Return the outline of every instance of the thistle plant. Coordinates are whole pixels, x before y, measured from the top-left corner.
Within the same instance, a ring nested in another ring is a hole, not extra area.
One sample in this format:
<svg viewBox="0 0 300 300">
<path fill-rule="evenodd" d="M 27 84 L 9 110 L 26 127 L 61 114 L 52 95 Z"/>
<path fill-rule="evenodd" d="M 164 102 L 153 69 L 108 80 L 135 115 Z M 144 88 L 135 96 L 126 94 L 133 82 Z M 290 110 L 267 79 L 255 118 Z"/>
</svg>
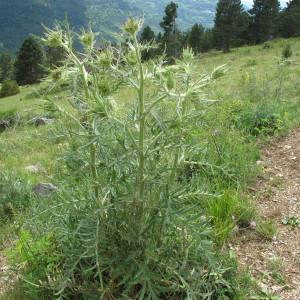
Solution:
<svg viewBox="0 0 300 300">
<path fill-rule="evenodd" d="M 48 32 L 44 42 L 65 48 L 67 56 L 65 63 L 57 72 L 62 75 L 60 81 L 69 82 L 71 107 L 65 108 L 54 102 L 63 119 L 59 126 L 60 136 L 65 136 L 69 149 L 64 157 L 67 164 L 73 164 L 70 181 L 61 195 L 59 205 L 53 205 L 50 230 L 55 232 L 57 251 L 61 253 L 62 261 L 58 272 L 47 276 L 52 279 L 49 285 L 55 290 L 55 296 L 60 299 L 77 296 L 86 299 L 176 299 L 218 299 L 226 295 L 230 298 L 234 291 L 227 280 L 227 269 L 220 268 L 220 260 L 213 249 L 208 221 L 202 216 L 200 203 L 203 191 L 197 185 L 182 179 L 181 175 L 187 164 L 197 164 L 192 159 L 201 149 L 201 145 L 193 143 L 193 128 L 203 125 L 203 116 L 210 101 L 206 100 L 202 89 L 209 84 L 211 76 L 205 75 L 193 79 L 193 52 L 189 49 L 184 50 L 182 57 L 174 66 L 167 66 L 162 57 L 143 65 L 141 52 L 150 45 L 140 45 L 137 36 L 142 24 L 139 20 L 129 19 L 123 27 L 128 43 L 123 49 L 108 47 L 100 51 L 95 46 L 95 34 L 90 31 L 84 32 L 79 38 L 85 49 L 83 53 L 76 53 L 72 47 L 74 34 L 58 27 Z M 134 91 L 135 97 L 127 104 L 122 103 L 122 91 Z"/>
</svg>

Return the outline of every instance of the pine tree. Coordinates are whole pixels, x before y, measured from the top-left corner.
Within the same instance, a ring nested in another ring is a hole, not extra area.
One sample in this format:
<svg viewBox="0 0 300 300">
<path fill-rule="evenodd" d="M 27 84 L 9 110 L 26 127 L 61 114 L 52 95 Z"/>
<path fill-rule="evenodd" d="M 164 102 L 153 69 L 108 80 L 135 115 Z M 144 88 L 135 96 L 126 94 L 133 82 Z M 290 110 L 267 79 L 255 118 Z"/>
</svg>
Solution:
<svg viewBox="0 0 300 300">
<path fill-rule="evenodd" d="M 165 11 L 165 17 L 164 15 L 163 20 L 160 24 L 160 25 L 164 30 L 163 41 L 164 47 L 166 47 L 166 53 L 168 57 L 178 57 L 179 55 L 180 42 L 179 39 L 179 32 L 177 28 L 176 23 L 178 5 L 173 2 L 171 2 L 166 6 Z"/>
<path fill-rule="evenodd" d="M 44 71 L 43 65 L 45 61 L 44 56 L 43 50 L 39 41 L 35 36 L 29 36 L 23 43 L 19 51 L 15 64 L 15 74 L 18 84 L 22 85 L 27 84 L 31 84 L 39 82 L 43 76 L 45 72 Z"/>
<path fill-rule="evenodd" d="M 280 13 L 280 30 L 281 36 L 286 37 L 295 37 L 300 36 L 300 0 L 292 0 L 287 3 L 287 7 Z"/>
<path fill-rule="evenodd" d="M 192 27 L 188 37 L 188 45 L 192 48 L 195 53 L 197 53 L 201 52 L 202 45 L 202 41 L 204 34 L 204 27 L 200 24 L 194 24 Z"/>
<path fill-rule="evenodd" d="M 7 80 L 10 80 L 12 76 L 13 72 L 13 58 L 10 52 L 4 52 L 0 54 L 0 83 L 1 83 Z"/>
<path fill-rule="evenodd" d="M 255 43 L 261 43 L 267 41 L 277 35 L 278 29 L 276 26 L 278 20 L 279 14 L 280 4 L 278 0 L 254 0 L 253 8 L 249 11 L 252 17 L 251 32 L 252 38 Z"/>
<path fill-rule="evenodd" d="M 154 40 L 155 40 L 155 34 L 151 27 L 150 26 L 146 26 L 143 30 L 141 34 L 140 40 L 142 43 L 145 42 L 150 42 Z"/>
<path fill-rule="evenodd" d="M 203 35 L 201 47 L 201 52 L 206 52 L 212 49 L 214 45 L 214 33 L 213 29 L 206 29 Z"/>
<path fill-rule="evenodd" d="M 244 15 L 244 10 L 240 0 L 219 0 L 217 5 L 215 18 L 214 33 L 214 38 L 216 47 L 221 49 L 225 52 L 229 51 L 232 44 L 239 34 L 245 28 L 241 28 L 240 24 L 242 19 Z"/>
</svg>

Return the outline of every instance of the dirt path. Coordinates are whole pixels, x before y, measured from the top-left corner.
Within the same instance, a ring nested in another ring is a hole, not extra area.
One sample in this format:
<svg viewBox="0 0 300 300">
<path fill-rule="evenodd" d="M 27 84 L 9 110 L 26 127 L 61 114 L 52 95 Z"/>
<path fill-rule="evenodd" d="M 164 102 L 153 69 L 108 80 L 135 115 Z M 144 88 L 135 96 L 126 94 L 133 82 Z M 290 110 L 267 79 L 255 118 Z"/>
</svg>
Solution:
<svg viewBox="0 0 300 300">
<path fill-rule="evenodd" d="M 258 211 L 263 219 L 271 220 L 277 228 L 277 232 L 276 237 L 268 241 L 260 238 L 255 234 L 249 232 L 240 237 L 239 241 L 232 246 L 236 251 L 240 264 L 249 270 L 258 281 L 262 287 L 279 296 L 284 300 L 300 300 L 300 224 L 296 224 L 300 221 L 300 129 L 298 128 L 292 132 L 289 136 L 275 140 L 272 144 L 262 151 L 262 161 L 257 162 L 264 168 L 263 176 L 259 180 L 255 188 L 255 197 L 258 207 Z M 283 219 L 289 220 L 289 224 L 283 225 Z"/>
</svg>

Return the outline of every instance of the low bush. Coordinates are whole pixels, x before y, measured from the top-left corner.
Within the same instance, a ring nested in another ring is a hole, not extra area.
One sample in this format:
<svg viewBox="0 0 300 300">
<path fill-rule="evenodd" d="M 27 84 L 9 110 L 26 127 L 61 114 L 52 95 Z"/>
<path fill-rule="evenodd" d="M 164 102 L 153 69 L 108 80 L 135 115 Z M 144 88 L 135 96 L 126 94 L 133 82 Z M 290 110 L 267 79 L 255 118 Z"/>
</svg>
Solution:
<svg viewBox="0 0 300 300">
<path fill-rule="evenodd" d="M 9 110 L 2 112 L 0 110 L 0 133 L 4 131 L 4 130 L 13 126 L 17 124 L 20 119 L 20 118 L 15 109 L 11 109 L 13 110 Z"/>
<path fill-rule="evenodd" d="M 2 98 L 18 94 L 20 91 L 19 87 L 16 81 L 12 80 L 7 80 L 5 81 L 4 81 L 1 87 L 0 92 L 0 98 Z"/>
<path fill-rule="evenodd" d="M 273 135 L 283 130 L 284 126 L 284 119 L 279 114 L 275 113 L 271 113 L 262 111 L 258 109 L 257 111 L 248 111 L 244 113 L 241 117 L 240 122 L 238 125 L 239 128 L 244 130 L 254 136 L 263 135 Z"/>
<path fill-rule="evenodd" d="M 273 48 L 273 45 L 269 42 L 264 42 L 262 46 L 263 51 L 264 50 Z"/>
<path fill-rule="evenodd" d="M 290 44 L 286 44 L 282 50 L 282 58 L 284 59 L 288 59 L 292 56 L 293 52 L 292 54 L 292 49 Z"/>
</svg>

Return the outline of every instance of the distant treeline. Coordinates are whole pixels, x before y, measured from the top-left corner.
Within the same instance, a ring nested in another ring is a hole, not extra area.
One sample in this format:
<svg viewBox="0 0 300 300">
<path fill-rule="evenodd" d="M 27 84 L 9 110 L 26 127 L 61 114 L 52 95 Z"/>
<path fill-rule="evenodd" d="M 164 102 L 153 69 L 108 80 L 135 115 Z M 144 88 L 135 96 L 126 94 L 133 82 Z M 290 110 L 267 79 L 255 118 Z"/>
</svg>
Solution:
<svg viewBox="0 0 300 300">
<path fill-rule="evenodd" d="M 165 49 L 167 56 L 176 57 L 180 54 L 182 49 L 187 46 L 191 47 L 196 53 L 208 51 L 214 49 L 229 51 L 231 47 L 235 47 L 247 44 L 250 45 L 262 43 L 275 38 L 280 37 L 286 38 L 300 36 L 300 0 L 290 0 L 284 9 L 280 9 L 280 4 L 278 0 L 254 0 L 253 7 L 247 11 L 242 4 L 240 0 L 218 0 L 213 28 L 207 29 L 201 24 L 194 24 L 190 30 L 186 32 L 181 32 L 176 23 L 178 4 L 172 2 L 165 7 L 165 15 L 160 25 L 163 30 L 157 36 L 149 26 L 145 27 L 141 35 L 141 40 L 147 42 L 155 40 L 160 47 L 160 52 Z M 144 58 L 150 58 L 158 52 L 152 51 L 148 51 Z"/>
</svg>

